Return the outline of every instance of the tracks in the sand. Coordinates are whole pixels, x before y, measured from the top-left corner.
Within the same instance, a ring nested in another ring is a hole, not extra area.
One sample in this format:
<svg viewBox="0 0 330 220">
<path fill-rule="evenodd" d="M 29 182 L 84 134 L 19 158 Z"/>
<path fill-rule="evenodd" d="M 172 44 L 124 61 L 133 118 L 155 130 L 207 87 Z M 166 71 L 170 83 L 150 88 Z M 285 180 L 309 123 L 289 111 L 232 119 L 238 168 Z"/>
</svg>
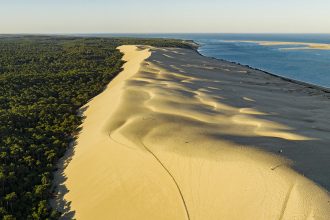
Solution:
<svg viewBox="0 0 330 220">
<path fill-rule="evenodd" d="M 282 220 L 285 214 L 285 212 L 287 208 L 289 200 L 294 189 L 295 185 L 295 184 L 296 183 L 292 184 L 287 193 L 285 197 L 285 199 L 283 203 L 282 209 L 281 211 L 279 220 Z"/>
<path fill-rule="evenodd" d="M 175 185 L 177 189 L 184 207 L 187 218 L 187 220 L 190 220 L 190 217 L 187 205 L 182 192 L 178 183 L 167 167 L 164 164 L 157 156 L 155 153 L 153 153 L 141 140 L 141 143 L 145 150 L 156 160 L 158 164 L 162 166 L 163 170 L 165 170 L 165 171 L 172 180 Z M 115 139 L 111 136 L 112 132 L 110 131 L 108 131 L 108 135 L 110 139 L 118 144 L 125 146 L 132 149 L 133 147 L 120 142 Z"/>
</svg>

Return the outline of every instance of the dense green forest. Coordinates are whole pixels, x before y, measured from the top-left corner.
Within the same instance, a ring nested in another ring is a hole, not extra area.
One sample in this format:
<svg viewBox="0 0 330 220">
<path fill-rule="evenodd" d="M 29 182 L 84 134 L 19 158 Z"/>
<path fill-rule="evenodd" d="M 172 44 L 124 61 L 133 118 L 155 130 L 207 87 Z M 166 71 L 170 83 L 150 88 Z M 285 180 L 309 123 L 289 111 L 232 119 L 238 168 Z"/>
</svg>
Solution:
<svg viewBox="0 0 330 220">
<path fill-rule="evenodd" d="M 84 38 L 57 36 L 0 36 L 0 218 L 8 220 L 15 219 L 57 219 L 60 214 L 50 208 L 49 200 L 52 196 L 51 189 L 52 178 L 58 161 L 64 154 L 77 133 L 78 128 L 82 121 L 82 117 L 77 115 L 79 108 L 104 89 L 105 85 L 120 72 L 123 63 L 121 59 L 122 55 L 115 47 L 124 44 L 146 44 L 154 46 L 165 46 L 191 48 L 193 44 L 179 40 L 115 38 Z"/>
</svg>

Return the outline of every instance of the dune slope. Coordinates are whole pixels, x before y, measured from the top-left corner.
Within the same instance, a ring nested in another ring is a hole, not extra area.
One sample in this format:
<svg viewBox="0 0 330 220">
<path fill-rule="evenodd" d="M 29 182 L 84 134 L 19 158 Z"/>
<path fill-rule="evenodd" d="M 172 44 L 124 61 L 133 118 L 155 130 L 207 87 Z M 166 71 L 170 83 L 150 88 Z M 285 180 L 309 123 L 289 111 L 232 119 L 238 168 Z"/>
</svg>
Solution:
<svg viewBox="0 0 330 220">
<path fill-rule="evenodd" d="M 254 70 L 226 62 L 202 57 L 193 51 L 181 49 L 166 49 L 130 46 L 123 46 L 119 48 L 124 54 L 125 63 L 123 72 L 111 82 L 106 90 L 88 103 L 82 130 L 77 141 L 72 159 L 63 172 L 65 179 L 63 185 L 67 192 L 59 192 L 69 204 L 77 219 L 169 219 L 194 219 L 198 220 L 227 219 L 330 219 L 329 189 L 330 179 L 328 174 L 330 149 L 328 134 L 330 127 L 326 122 L 329 118 L 330 103 L 328 98 L 320 92 L 270 76 Z"/>
</svg>

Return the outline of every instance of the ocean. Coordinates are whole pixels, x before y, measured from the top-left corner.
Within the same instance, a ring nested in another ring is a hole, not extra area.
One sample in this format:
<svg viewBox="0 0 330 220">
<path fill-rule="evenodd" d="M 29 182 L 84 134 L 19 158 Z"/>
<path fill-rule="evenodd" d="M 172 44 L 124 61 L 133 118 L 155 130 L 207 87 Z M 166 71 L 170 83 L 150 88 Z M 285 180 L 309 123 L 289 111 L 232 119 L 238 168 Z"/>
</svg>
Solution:
<svg viewBox="0 0 330 220">
<path fill-rule="evenodd" d="M 285 42 L 298 42 L 324 44 L 330 44 L 330 34 L 121 34 L 116 36 L 147 37 L 176 38 L 193 40 L 200 45 L 199 52 L 203 55 L 239 63 L 263 70 L 274 74 L 320 86 L 330 88 L 330 50 L 310 49 L 306 49 L 304 45 L 289 44 L 281 45 L 261 45 L 258 41 Z"/>
<path fill-rule="evenodd" d="M 201 45 L 199 52 L 206 56 L 213 57 L 236 62 L 256 68 L 261 69 L 274 74 L 301 81 L 325 87 L 330 88 L 330 50 L 310 49 L 298 49 L 303 46 L 297 45 L 278 45 L 264 46 L 254 42 L 241 42 L 244 41 L 266 41 L 289 42 L 325 43 L 330 44 L 330 35 L 213 35 L 215 36 L 210 35 L 206 36 L 197 36 L 193 39 Z M 291 48 L 289 50 L 285 48 Z"/>
</svg>

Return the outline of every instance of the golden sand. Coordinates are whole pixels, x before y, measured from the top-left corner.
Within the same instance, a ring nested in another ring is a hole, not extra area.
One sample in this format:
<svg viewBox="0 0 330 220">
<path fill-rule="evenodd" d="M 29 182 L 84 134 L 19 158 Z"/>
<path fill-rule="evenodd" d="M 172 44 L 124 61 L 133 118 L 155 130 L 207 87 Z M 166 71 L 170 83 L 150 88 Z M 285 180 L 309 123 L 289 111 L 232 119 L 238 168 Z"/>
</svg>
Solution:
<svg viewBox="0 0 330 220">
<path fill-rule="evenodd" d="M 305 93 L 289 93 L 287 88 L 301 87 L 243 67 L 202 57 L 190 50 L 178 49 L 138 48 L 134 46 L 123 46 L 119 48 L 124 54 L 125 63 L 123 72 L 110 83 L 106 90 L 88 103 L 84 121 L 71 161 L 62 173 L 67 179 L 63 182 L 68 192 L 61 192 L 78 220 L 102 220 L 106 219 L 127 220 L 179 220 L 183 219 L 200 220 L 226 219 L 231 220 L 330 219 L 329 194 L 311 180 L 293 170 L 290 166 L 296 166 L 310 177 L 325 183 L 329 180 L 325 170 L 319 169 L 319 164 L 323 164 L 324 168 L 329 167 L 329 160 L 313 159 L 315 155 L 322 159 L 324 143 L 330 143 L 327 132 L 317 131 L 313 128 L 329 129 L 329 125 L 323 121 L 329 121 L 328 114 L 330 107 L 329 101 L 313 97 Z M 305 149 L 310 146 L 317 151 L 304 155 L 294 152 Z M 315 108 L 311 114 L 301 107 L 307 103 Z M 312 129 L 302 118 L 314 119 Z M 276 154 L 277 150 L 281 150 L 282 154 Z"/>
</svg>

